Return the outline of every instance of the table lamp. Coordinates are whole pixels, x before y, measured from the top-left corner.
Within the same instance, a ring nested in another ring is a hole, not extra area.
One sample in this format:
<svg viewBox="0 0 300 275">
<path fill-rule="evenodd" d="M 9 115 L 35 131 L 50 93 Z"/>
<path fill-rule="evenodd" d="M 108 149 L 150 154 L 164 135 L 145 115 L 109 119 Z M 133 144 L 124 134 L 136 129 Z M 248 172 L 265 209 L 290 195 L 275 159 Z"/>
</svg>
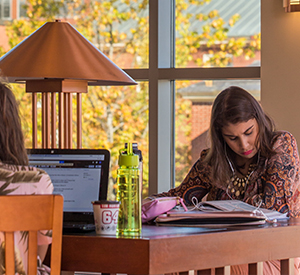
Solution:
<svg viewBox="0 0 300 275">
<path fill-rule="evenodd" d="M 56 93 L 58 93 L 58 117 L 59 121 L 58 126 L 58 142 L 60 148 L 72 148 L 72 93 L 77 93 L 77 147 L 81 149 L 81 93 L 88 91 L 88 85 L 107 86 L 111 86 L 136 85 L 137 83 L 121 69 L 110 60 L 100 51 L 84 37 L 69 23 L 57 20 L 54 22 L 47 22 L 25 39 L 0 58 L 0 75 L 12 83 L 26 83 L 26 92 L 32 92 L 32 118 L 33 128 L 32 133 L 33 139 L 32 144 L 33 149 L 37 147 L 37 93 L 42 93 L 42 148 L 56 148 Z"/>
</svg>

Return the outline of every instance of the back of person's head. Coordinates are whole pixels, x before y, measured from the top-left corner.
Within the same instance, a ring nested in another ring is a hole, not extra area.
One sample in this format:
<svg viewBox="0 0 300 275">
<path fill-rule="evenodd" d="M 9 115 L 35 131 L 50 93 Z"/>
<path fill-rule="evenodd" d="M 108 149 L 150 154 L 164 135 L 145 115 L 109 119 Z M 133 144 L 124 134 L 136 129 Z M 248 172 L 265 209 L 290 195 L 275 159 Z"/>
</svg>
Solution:
<svg viewBox="0 0 300 275">
<path fill-rule="evenodd" d="M 7 83 L 0 82 L 0 160 L 5 163 L 11 164 L 22 165 L 28 165 L 28 159 L 24 143 L 24 139 L 21 124 L 17 103 L 14 95 Z"/>
<path fill-rule="evenodd" d="M 208 155 L 207 160 L 212 166 L 216 165 L 215 168 L 219 165 L 219 169 L 229 166 L 225 157 L 225 149 L 231 156 L 233 152 L 226 144 L 222 135 L 222 128 L 230 124 L 234 124 L 242 122 L 246 122 L 251 119 L 256 119 L 259 129 L 258 137 L 256 142 L 262 155 L 267 157 L 271 155 L 273 151 L 272 149 L 271 142 L 275 132 L 275 127 L 272 120 L 263 110 L 260 104 L 252 95 L 242 88 L 235 86 L 231 86 L 222 91 L 216 98 L 213 104 L 211 115 L 210 128 L 210 139 L 211 147 Z M 220 171 L 221 174 L 225 172 Z"/>
</svg>

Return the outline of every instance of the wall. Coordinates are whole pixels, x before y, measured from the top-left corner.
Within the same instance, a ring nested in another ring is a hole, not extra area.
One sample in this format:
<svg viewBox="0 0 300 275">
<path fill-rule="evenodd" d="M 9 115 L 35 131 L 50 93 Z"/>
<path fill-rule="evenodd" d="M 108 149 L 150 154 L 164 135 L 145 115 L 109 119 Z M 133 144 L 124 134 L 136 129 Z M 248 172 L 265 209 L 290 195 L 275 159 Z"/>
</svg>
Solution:
<svg viewBox="0 0 300 275">
<path fill-rule="evenodd" d="M 191 131 L 192 147 L 192 152 L 191 150 L 192 156 L 192 164 L 196 162 L 200 156 L 200 152 L 205 149 L 210 147 L 207 138 L 210 121 L 211 112 L 212 104 L 211 102 L 193 102 L 192 107 L 192 115 L 191 117 L 192 121 L 191 123 L 192 127 Z"/>
<path fill-rule="evenodd" d="M 278 129 L 290 131 L 296 138 L 300 148 L 300 12 L 289 13 L 285 13 L 282 2 L 282 0 L 261 0 L 261 28 L 262 36 L 261 81 L 261 101 L 264 108 L 267 113 L 272 116 L 276 123 Z"/>
</svg>

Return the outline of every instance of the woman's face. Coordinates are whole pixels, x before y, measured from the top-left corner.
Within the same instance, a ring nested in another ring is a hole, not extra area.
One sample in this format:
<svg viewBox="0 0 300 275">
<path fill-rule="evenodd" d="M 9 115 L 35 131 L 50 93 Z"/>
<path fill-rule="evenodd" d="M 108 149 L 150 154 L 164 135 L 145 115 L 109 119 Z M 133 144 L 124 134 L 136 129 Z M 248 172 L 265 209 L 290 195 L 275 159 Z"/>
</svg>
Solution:
<svg viewBox="0 0 300 275">
<path fill-rule="evenodd" d="M 234 124 L 230 123 L 222 128 L 222 134 L 224 139 L 227 144 L 236 154 L 244 159 L 250 159 L 254 157 L 258 151 L 256 142 L 259 132 L 258 124 L 256 119 L 251 119 L 246 122 L 241 122 Z"/>
</svg>

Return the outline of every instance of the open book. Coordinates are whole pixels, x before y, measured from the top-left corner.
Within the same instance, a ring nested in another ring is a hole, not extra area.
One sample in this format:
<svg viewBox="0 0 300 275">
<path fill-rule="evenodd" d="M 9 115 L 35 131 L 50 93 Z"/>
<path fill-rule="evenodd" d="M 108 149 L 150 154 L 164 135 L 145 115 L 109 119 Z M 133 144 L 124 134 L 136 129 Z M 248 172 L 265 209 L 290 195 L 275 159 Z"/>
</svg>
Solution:
<svg viewBox="0 0 300 275">
<path fill-rule="evenodd" d="M 252 225 L 263 224 L 267 221 L 275 222 L 274 221 L 287 219 L 287 214 L 283 214 L 277 211 L 259 208 L 238 200 L 220 200 L 218 201 L 207 201 L 198 203 L 196 207 L 189 207 L 189 211 L 184 211 L 183 207 L 177 207 L 169 211 L 165 214 L 158 216 L 155 221 L 157 225 L 182 226 L 208 226 L 213 227 L 239 225 Z"/>
</svg>

